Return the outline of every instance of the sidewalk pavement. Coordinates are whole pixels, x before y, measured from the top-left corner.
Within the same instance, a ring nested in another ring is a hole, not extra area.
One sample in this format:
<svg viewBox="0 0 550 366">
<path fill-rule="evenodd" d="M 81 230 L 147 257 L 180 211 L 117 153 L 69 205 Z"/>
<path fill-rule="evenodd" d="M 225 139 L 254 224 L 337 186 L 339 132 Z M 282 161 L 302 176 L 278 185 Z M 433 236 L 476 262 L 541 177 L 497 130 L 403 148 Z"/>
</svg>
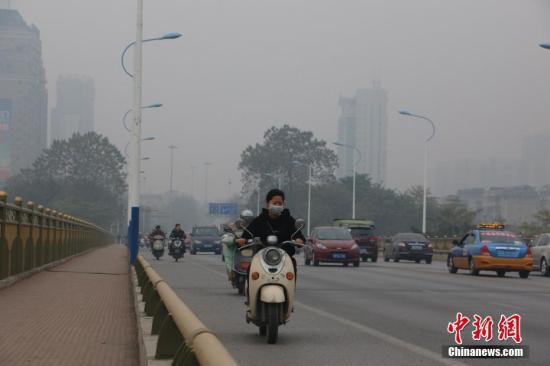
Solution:
<svg viewBox="0 0 550 366">
<path fill-rule="evenodd" d="M 138 333 L 128 270 L 127 249 L 121 245 L 110 245 L 75 258 L 58 266 L 32 276 L 0 291 L 0 365 L 10 366 L 29 365 L 52 366 L 132 366 L 140 364 L 137 339 Z"/>
</svg>

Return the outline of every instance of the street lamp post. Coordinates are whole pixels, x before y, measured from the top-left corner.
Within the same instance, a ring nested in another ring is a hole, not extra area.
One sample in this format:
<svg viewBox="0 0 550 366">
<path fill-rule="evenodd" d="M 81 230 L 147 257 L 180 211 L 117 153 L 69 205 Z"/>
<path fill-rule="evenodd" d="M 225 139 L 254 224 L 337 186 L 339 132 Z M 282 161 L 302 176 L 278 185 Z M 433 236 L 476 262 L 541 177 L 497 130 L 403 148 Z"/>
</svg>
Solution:
<svg viewBox="0 0 550 366">
<path fill-rule="evenodd" d="M 139 230 L 139 215 L 140 197 L 139 190 L 140 180 L 139 173 L 140 169 L 141 147 L 141 123 L 142 77 L 142 44 L 149 41 L 173 39 L 179 38 L 182 34 L 174 33 L 168 33 L 161 37 L 154 38 L 143 40 L 143 0 L 137 0 L 136 23 L 136 38 L 135 42 L 131 42 L 123 51 L 121 57 L 122 68 L 126 74 L 133 78 L 133 122 L 131 130 L 132 153 L 132 159 L 130 160 L 129 177 L 128 198 L 131 209 L 129 232 L 130 263 L 134 264 L 137 257 L 138 245 L 137 245 Z M 135 45 L 134 52 L 134 72 L 132 75 L 126 68 L 124 62 L 124 57 L 129 48 Z"/>
<path fill-rule="evenodd" d="M 195 198 L 194 194 L 195 188 L 194 190 L 195 174 L 195 169 L 198 168 L 194 165 L 191 165 L 191 198 L 192 196 L 194 200 Z"/>
<path fill-rule="evenodd" d="M 413 117 L 425 120 L 431 124 L 432 129 L 432 133 L 430 137 L 425 140 L 424 153 L 424 162 L 423 185 L 423 203 L 422 226 L 422 230 L 423 234 L 426 234 L 426 227 L 427 205 L 427 182 L 428 160 L 428 143 L 432 140 L 435 135 L 435 126 L 432 120 L 424 116 L 414 114 L 404 110 L 400 110 L 398 113 L 405 116 Z"/>
<path fill-rule="evenodd" d="M 210 165 L 213 165 L 209 162 L 205 162 L 204 164 L 205 168 L 205 177 L 204 196 L 204 204 L 207 205 L 208 203 L 208 169 Z"/>
<path fill-rule="evenodd" d="M 361 153 L 359 149 L 355 146 L 341 143 L 337 142 L 332 143 L 337 146 L 348 148 L 354 150 L 353 159 L 353 163 L 352 194 L 352 219 L 356 219 L 356 168 L 358 164 L 361 160 Z M 355 152 L 357 152 L 359 159 L 356 160 Z"/>
<path fill-rule="evenodd" d="M 128 146 L 129 148 L 130 142 L 128 142 L 125 146 L 124 151 L 126 159 L 129 161 Z M 132 207 L 129 203 L 127 209 L 128 221 L 131 217 Z M 155 140 L 155 137 L 148 137 L 141 139 L 141 141 L 151 141 Z M 127 183 L 129 187 L 131 183 L 129 178 L 129 174 L 128 173 L 127 182 Z M 149 160 L 148 156 L 147 158 L 140 159 L 140 161 L 143 160 Z M 130 203 L 130 199 L 128 202 Z"/>
<path fill-rule="evenodd" d="M 310 235 L 311 219 L 311 196 L 312 176 L 312 172 L 313 166 L 310 162 L 310 164 L 305 164 L 298 161 L 293 161 L 294 164 L 300 165 L 307 166 L 308 170 L 308 196 L 307 217 L 307 233 L 308 237 Z"/>
<path fill-rule="evenodd" d="M 177 149 L 178 147 L 174 145 L 167 146 L 170 150 L 170 185 L 169 189 L 170 209 L 170 218 L 172 223 L 174 222 L 174 218 L 173 199 L 173 155 L 174 149 Z"/>
</svg>

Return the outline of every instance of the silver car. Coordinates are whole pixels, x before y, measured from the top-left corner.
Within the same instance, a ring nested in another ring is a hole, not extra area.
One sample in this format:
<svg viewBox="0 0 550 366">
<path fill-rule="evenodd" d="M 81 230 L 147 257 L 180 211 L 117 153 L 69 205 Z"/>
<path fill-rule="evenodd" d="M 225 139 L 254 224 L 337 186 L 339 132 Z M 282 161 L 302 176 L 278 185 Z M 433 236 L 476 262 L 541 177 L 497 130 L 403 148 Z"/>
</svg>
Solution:
<svg viewBox="0 0 550 366">
<path fill-rule="evenodd" d="M 538 236 L 534 239 L 531 245 L 531 250 L 533 258 L 533 270 L 540 270 L 543 276 L 550 276 L 550 233 L 546 233 Z"/>
</svg>

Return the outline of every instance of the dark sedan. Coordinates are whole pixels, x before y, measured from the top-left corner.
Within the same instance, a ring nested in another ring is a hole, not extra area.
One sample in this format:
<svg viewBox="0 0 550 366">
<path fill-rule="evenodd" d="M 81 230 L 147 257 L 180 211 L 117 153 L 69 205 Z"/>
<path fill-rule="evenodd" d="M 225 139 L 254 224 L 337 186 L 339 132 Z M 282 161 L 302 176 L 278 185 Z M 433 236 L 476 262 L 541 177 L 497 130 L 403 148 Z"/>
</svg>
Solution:
<svg viewBox="0 0 550 366">
<path fill-rule="evenodd" d="M 352 237 L 348 229 L 343 227 L 316 227 L 313 230 L 304 248 L 304 256 L 306 265 L 313 263 L 314 266 L 318 266 L 322 262 L 342 263 L 345 266 L 351 263 L 357 268 L 360 264 L 360 251 L 359 247 Z"/>
<path fill-rule="evenodd" d="M 391 258 L 395 263 L 402 259 L 409 260 L 413 260 L 417 263 L 424 259 L 429 265 L 432 261 L 433 251 L 432 245 L 424 235 L 416 233 L 398 233 L 391 238 L 386 240 L 384 251 L 384 259 L 387 263 Z"/>
<path fill-rule="evenodd" d="M 194 227 L 191 233 L 191 244 L 190 253 L 194 255 L 200 252 L 213 252 L 216 254 L 221 254 L 222 250 L 218 228 L 214 226 L 198 226 Z"/>
</svg>

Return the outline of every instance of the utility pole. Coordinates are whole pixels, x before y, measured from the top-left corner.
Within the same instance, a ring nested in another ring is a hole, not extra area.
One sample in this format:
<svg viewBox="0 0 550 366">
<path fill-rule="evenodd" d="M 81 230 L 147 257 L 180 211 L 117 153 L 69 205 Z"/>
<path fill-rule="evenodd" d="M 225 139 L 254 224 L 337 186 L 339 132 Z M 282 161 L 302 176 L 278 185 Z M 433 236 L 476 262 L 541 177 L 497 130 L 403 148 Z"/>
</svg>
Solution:
<svg viewBox="0 0 550 366">
<path fill-rule="evenodd" d="M 170 210 L 170 216 L 171 224 L 175 223 L 174 222 L 174 216 L 173 199 L 174 201 L 173 192 L 173 157 L 174 149 L 177 149 L 178 147 L 173 145 L 167 146 L 170 150 L 170 183 L 169 190 Z"/>
</svg>

